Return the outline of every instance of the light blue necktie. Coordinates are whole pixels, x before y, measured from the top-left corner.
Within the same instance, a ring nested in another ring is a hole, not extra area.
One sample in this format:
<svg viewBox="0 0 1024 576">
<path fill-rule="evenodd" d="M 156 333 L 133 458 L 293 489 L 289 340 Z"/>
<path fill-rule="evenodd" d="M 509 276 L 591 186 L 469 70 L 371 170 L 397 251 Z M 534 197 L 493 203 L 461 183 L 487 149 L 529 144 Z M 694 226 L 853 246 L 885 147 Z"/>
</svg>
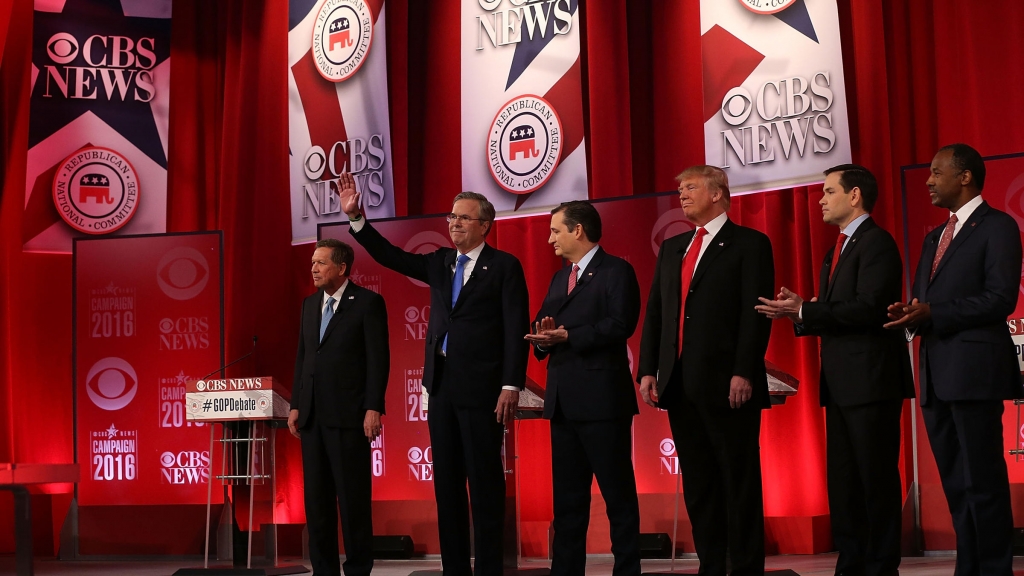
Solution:
<svg viewBox="0 0 1024 576">
<path fill-rule="evenodd" d="M 322 342 L 327 326 L 334 315 L 333 305 L 335 301 L 334 297 L 329 297 L 323 311 L 320 329 L 320 341 Z"/>
<path fill-rule="evenodd" d="M 463 287 L 464 279 L 465 265 L 470 259 L 469 255 L 460 254 L 457 259 L 452 288 L 452 309 L 454 307 Z M 447 340 L 448 336 L 446 335 L 442 347 L 442 352 L 446 353 Z"/>
</svg>

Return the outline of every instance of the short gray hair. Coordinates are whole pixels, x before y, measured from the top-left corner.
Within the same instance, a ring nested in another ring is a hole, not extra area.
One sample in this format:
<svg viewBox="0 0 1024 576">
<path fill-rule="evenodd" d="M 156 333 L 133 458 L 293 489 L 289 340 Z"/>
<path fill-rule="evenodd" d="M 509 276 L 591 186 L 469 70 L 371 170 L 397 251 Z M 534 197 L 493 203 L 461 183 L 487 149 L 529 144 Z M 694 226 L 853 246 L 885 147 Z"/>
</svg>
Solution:
<svg viewBox="0 0 1024 576">
<path fill-rule="evenodd" d="M 453 200 L 453 204 L 461 200 L 474 200 L 478 202 L 481 221 L 488 223 L 488 228 L 485 235 L 489 234 L 495 219 L 496 212 L 494 206 L 484 195 L 470 191 L 464 191 L 455 196 Z"/>
</svg>

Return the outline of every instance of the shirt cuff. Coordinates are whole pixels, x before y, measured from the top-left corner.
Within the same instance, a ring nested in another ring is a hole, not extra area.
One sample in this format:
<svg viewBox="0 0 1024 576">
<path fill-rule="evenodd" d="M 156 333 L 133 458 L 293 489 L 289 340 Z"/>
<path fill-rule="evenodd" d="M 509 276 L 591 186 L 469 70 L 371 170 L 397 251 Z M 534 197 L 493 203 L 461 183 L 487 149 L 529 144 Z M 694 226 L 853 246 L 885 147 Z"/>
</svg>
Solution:
<svg viewBox="0 0 1024 576">
<path fill-rule="evenodd" d="M 513 386 L 504 386 L 503 385 L 502 390 L 516 391 L 520 391 L 520 388 Z"/>
<path fill-rule="evenodd" d="M 364 226 L 366 222 L 366 218 L 364 217 L 358 220 L 354 221 L 349 221 L 352 230 L 357 233 L 361 231 Z"/>
<path fill-rule="evenodd" d="M 800 307 L 798 310 L 798 319 L 801 321 L 803 321 L 802 310 L 802 303 Z"/>
</svg>

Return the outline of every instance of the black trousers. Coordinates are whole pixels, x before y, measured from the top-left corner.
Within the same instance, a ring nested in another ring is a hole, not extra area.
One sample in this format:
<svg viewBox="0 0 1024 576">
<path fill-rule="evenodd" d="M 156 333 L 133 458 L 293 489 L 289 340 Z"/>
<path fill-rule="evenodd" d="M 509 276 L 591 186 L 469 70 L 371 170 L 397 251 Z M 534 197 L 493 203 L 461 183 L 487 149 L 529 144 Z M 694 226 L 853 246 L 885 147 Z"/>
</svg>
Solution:
<svg viewBox="0 0 1024 576">
<path fill-rule="evenodd" d="M 730 573 L 735 576 L 763 575 L 765 558 L 763 500 L 759 440 L 761 416 L 761 408 L 749 402 L 737 409 L 694 402 L 687 398 L 680 382 L 670 382 L 661 405 L 666 408 L 678 455 L 683 485 L 684 501 L 691 521 L 695 547 L 700 562 L 699 575 L 722 576 L 727 572 L 726 556 L 731 564 Z"/>
<path fill-rule="evenodd" d="M 1008 475 L 1003 451 L 1002 420 L 1004 405 L 1001 400 L 973 401 L 943 401 L 931 391 L 928 406 L 922 406 L 923 415 L 957 538 L 957 558 L 954 576 L 1010 576 L 1012 572 L 1012 540 L 1013 526 Z"/>
<path fill-rule="evenodd" d="M 632 417 L 613 420 L 583 421 L 566 419 L 556 405 L 556 412 L 551 422 L 554 529 L 552 576 L 583 576 L 586 563 L 586 537 L 589 526 L 592 482 L 595 476 L 605 501 L 610 525 L 611 547 L 614 557 L 613 576 L 639 576 L 641 572 L 639 536 L 640 524 L 638 498 L 632 460 Z"/>
<path fill-rule="evenodd" d="M 428 423 L 433 457 L 433 481 L 437 506 L 439 540 L 444 576 L 467 576 L 474 573 L 470 566 L 469 506 L 466 489 L 468 480 L 474 532 L 475 554 L 475 575 L 480 576 L 500 576 L 504 573 L 502 552 L 506 489 L 503 463 L 501 457 L 504 428 L 496 419 L 494 409 L 457 407 L 441 385 L 429 399 Z"/>
<path fill-rule="evenodd" d="M 854 406 L 839 406 L 832 401 L 826 408 L 827 460 L 828 495 L 833 538 L 839 553 L 835 574 L 876 576 L 897 574 L 901 558 L 901 528 L 903 493 L 899 467 L 900 440 L 901 436 L 900 422 L 903 399 L 882 401 Z"/>
<path fill-rule="evenodd" d="M 341 574 L 338 541 L 338 512 L 339 508 L 346 555 L 344 570 L 345 576 L 368 576 L 373 568 L 371 493 L 371 471 L 370 446 L 362 428 L 336 428 L 317 425 L 315 415 L 300 432 L 304 477 L 304 496 L 309 542 L 310 558 L 314 576 L 337 576 Z"/>
</svg>

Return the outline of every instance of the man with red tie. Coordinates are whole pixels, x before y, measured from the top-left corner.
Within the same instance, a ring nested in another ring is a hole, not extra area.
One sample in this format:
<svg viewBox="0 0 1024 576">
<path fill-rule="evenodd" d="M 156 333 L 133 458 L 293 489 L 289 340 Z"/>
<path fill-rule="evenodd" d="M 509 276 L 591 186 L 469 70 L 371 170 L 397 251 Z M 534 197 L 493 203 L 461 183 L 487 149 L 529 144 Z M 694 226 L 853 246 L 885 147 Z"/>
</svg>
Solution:
<svg viewBox="0 0 1024 576">
<path fill-rule="evenodd" d="M 869 217 L 879 194 L 876 178 L 863 166 L 848 164 L 826 169 L 821 204 L 824 222 L 840 227 L 835 248 L 826 255 L 820 273 L 820 298 L 807 301 L 783 286 L 776 300 L 763 299 L 757 310 L 771 318 L 790 318 L 797 336 L 821 336 L 820 399 L 826 415 L 828 497 L 833 537 L 839 554 L 835 570 L 836 575 L 896 576 L 901 559 L 900 541 L 903 493 L 899 462 L 901 432 L 900 423 L 904 400 L 915 395 L 907 344 L 900 335 L 884 328 L 887 305 L 901 296 L 902 263 L 895 239 Z"/>
<path fill-rule="evenodd" d="M 906 331 L 908 337 L 920 336 L 920 394 L 923 416 L 957 537 L 957 558 L 954 576 L 1011 576 L 1013 526 L 1008 475 L 1004 457 L 1002 419 L 1005 400 L 1024 397 L 1020 369 L 1006 319 L 1015 310 L 1021 279 L 1022 249 L 1020 231 L 1012 216 L 988 206 L 981 196 L 986 173 L 983 158 L 967 144 L 953 144 L 939 149 L 931 164 L 931 174 L 927 182 L 932 204 L 949 211 L 949 220 L 926 235 L 909 303 L 897 302 L 888 307 L 889 323 L 885 326 Z"/>
<path fill-rule="evenodd" d="M 579 576 L 585 572 L 587 531 L 590 518 L 591 489 L 595 476 L 606 504 L 614 562 L 612 576 L 639 576 L 641 572 L 640 553 L 640 515 L 632 458 L 632 420 L 638 409 L 626 343 L 635 331 L 640 313 L 640 288 L 633 268 L 626 260 L 607 253 L 598 244 L 602 236 L 602 221 L 596 208 L 587 201 L 564 202 L 552 211 L 549 242 L 569 264 L 555 273 L 535 322 L 535 332 L 525 337 L 535 345 L 535 356 L 540 360 L 547 359 L 547 381 L 543 416 L 550 420 L 554 516 L 552 576 Z"/>
<path fill-rule="evenodd" d="M 732 575 L 764 574 L 764 523 L 759 444 L 761 409 L 770 407 L 764 359 L 772 322 L 755 311 L 759 297 L 770 298 L 774 291 L 774 266 L 770 241 L 763 233 L 732 223 L 727 216 L 730 199 L 726 172 L 714 166 L 693 166 L 678 175 L 680 203 L 685 216 L 697 229 L 665 240 L 661 246 L 646 309 L 638 370 L 641 396 L 647 404 L 667 409 L 683 477 L 684 495 L 702 575 L 724 576 L 728 553 Z"/>
</svg>

